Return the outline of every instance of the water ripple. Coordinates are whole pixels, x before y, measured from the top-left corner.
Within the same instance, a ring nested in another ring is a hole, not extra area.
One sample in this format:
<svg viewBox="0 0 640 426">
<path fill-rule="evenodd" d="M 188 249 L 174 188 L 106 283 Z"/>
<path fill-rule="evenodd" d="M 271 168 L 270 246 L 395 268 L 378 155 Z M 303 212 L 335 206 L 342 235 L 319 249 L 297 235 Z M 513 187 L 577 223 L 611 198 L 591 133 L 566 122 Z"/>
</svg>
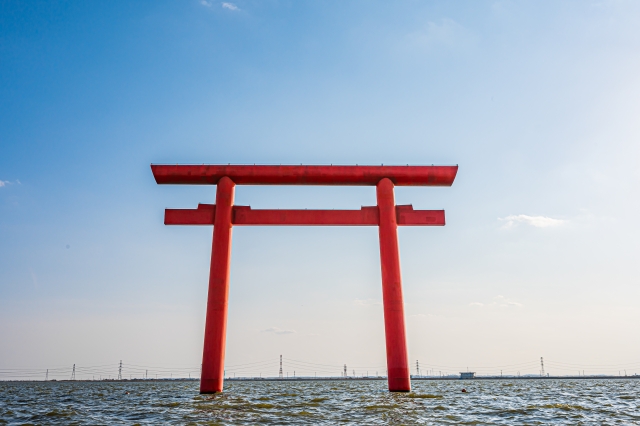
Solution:
<svg viewBox="0 0 640 426">
<path fill-rule="evenodd" d="M 419 381 L 413 383 L 413 393 L 388 393 L 384 381 L 284 382 L 227 382 L 225 393 L 216 395 L 198 395 L 198 382 L 189 381 L 109 382 L 0 382 L 0 425 L 62 425 L 75 424 L 152 425 L 165 423 L 196 425 L 276 424 L 280 425 L 321 424 L 395 425 L 400 424 L 433 425 L 548 425 L 617 425 L 640 424 L 640 382 L 636 380 L 527 380 Z"/>
</svg>

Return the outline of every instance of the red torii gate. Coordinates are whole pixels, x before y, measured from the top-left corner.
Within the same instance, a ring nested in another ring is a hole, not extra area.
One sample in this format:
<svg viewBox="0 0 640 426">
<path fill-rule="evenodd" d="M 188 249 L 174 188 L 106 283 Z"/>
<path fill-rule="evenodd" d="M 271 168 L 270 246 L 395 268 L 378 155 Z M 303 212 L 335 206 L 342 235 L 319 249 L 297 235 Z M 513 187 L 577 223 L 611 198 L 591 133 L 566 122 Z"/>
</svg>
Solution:
<svg viewBox="0 0 640 426">
<path fill-rule="evenodd" d="M 410 391 L 411 387 L 407 351 L 397 232 L 397 226 L 444 226 L 445 222 L 444 210 L 414 210 L 411 205 L 395 206 L 394 186 L 451 186 L 457 173 L 458 166 L 308 166 L 204 165 L 150 165 L 157 184 L 200 184 L 217 185 L 216 204 L 199 204 L 197 209 L 165 209 L 165 225 L 214 225 L 200 390 L 201 394 L 221 392 L 223 388 L 227 314 L 230 270 L 231 232 L 233 225 L 264 225 L 379 226 L 379 233 L 387 362 L 388 387 L 390 391 Z M 235 184 L 242 185 L 376 185 L 377 206 L 363 207 L 359 210 L 254 210 L 247 206 L 234 206 Z"/>
</svg>

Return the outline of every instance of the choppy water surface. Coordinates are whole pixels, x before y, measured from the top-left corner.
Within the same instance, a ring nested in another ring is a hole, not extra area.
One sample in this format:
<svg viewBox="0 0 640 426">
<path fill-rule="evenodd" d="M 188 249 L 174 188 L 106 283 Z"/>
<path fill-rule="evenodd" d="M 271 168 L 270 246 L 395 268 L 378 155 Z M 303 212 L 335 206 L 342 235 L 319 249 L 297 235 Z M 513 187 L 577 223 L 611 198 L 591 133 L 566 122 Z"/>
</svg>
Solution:
<svg viewBox="0 0 640 426">
<path fill-rule="evenodd" d="M 640 424 L 640 380 L 570 380 L 414 381 L 412 394 L 387 393 L 385 381 L 283 382 L 227 382 L 224 395 L 198 395 L 198 383 L 194 381 L 104 382 L 0 382 L 0 424 L 16 425 L 35 424 L 110 424 L 162 424 L 222 425 L 239 424 L 431 424 L 595 424 Z M 460 393 L 463 386 L 470 392 Z"/>
</svg>

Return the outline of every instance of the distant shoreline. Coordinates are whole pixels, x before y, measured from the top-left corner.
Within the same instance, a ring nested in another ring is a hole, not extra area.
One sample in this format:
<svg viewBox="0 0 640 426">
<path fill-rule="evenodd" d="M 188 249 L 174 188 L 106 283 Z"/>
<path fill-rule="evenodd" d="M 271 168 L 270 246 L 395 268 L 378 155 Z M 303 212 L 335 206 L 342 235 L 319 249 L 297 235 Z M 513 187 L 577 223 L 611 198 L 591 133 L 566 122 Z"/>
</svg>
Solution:
<svg viewBox="0 0 640 426">
<path fill-rule="evenodd" d="M 471 379 L 462 379 L 458 377 L 411 377 L 411 381 L 461 381 L 468 382 L 476 380 L 576 380 L 603 379 L 609 380 L 616 379 L 640 379 L 640 375 L 616 376 L 595 375 L 591 376 L 548 376 L 544 377 L 536 376 L 477 376 Z M 293 377 L 288 378 L 272 377 L 246 377 L 224 378 L 228 382 L 289 382 L 312 381 L 387 381 L 387 376 L 371 376 L 369 377 Z M 79 382 L 86 383 L 101 382 L 133 383 L 148 382 L 168 382 L 189 381 L 198 382 L 199 378 L 163 378 L 157 379 L 123 379 L 119 380 L 115 379 L 87 380 L 58 380 L 54 379 L 48 380 L 0 380 L 0 382 L 35 382 L 39 383 L 50 382 L 62 383 Z"/>
</svg>

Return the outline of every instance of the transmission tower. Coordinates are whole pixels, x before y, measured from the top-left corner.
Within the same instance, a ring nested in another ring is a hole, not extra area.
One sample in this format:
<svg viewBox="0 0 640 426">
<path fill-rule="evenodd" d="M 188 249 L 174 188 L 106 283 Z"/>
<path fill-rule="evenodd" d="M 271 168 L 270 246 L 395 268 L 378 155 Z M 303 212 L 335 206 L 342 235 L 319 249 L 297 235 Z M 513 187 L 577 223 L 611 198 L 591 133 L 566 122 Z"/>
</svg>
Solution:
<svg viewBox="0 0 640 426">
<path fill-rule="evenodd" d="M 75 364 L 73 364 L 73 366 L 71 380 L 75 380 Z"/>
<path fill-rule="evenodd" d="M 47 368 L 46 373 L 45 381 L 48 381 L 48 370 Z"/>
<path fill-rule="evenodd" d="M 279 377 L 282 378 L 283 378 L 283 374 L 282 361 L 282 355 L 280 355 L 280 359 L 279 372 Z"/>
<path fill-rule="evenodd" d="M 420 376 L 420 373 L 419 362 L 420 361 L 416 360 L 416 366 L 417 376 Z"/>
<path fill-rule="evenodd" d="M 118 372 L 118 380 L 122 380 L 122 360 L 120 360 Z"/>
<path fill-rule="evenodd" d="M 347 367 L 345 363 L 344 365 L 344 369 L 343 376 L 346 377 L 347 377 Z"/>
<path fill-rule="evenodd" d="M 545 377 L 544 365 L 543 361 L 543 357 L 540 358 L 541 366 L 541 376 Z"/>
</svg>

